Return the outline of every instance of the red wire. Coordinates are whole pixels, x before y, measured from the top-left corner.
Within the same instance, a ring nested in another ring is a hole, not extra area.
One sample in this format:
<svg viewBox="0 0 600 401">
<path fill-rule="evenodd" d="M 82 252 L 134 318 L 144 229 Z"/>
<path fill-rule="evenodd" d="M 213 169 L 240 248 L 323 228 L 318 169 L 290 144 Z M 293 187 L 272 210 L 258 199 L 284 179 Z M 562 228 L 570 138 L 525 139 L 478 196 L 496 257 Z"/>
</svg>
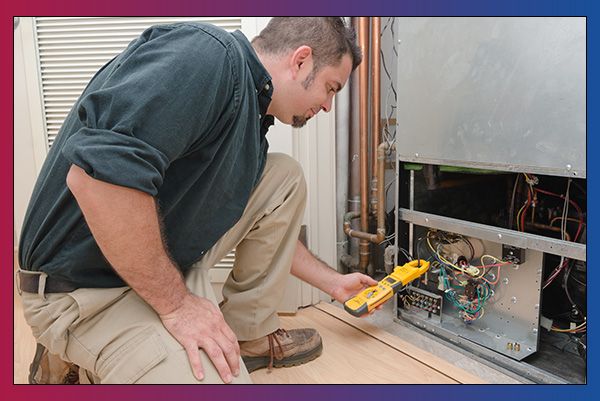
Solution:
<svg viewBox="0 0 600 401">
<path fill-rule="evenodd" d="M 564 267 L 568 264 L 569 260 L 570 259 L 565 259 L 561 265 L 557 266 L 557 267 L 551 274 L 547 280 L 543 284 L 543 288 L 541 289 L 544 289 L 557 277 Z"/>
</svg>

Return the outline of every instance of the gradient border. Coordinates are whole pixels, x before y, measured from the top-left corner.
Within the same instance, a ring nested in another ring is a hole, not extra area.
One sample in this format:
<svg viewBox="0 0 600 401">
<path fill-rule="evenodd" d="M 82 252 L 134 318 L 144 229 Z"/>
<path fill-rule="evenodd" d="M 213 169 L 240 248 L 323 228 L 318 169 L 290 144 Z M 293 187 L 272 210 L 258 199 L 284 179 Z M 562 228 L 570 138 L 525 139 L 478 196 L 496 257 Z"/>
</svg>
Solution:
<svg viewBox="0 0 600 401">
<path fill-rule="evenodd" d="M 182 16 L 209 15 L 213 16 L 234 15 L 254 16 L 269 15 L 373 15 L 392 16 L 586 16 L 588 41 L 587 63 L 587 100 L 588 110 L 595 110 L 598 90 L 598 78 L 592 71 L 600 71 L 598 64 L 598 14 L 593 1 L 523 0 L 395 0 L 331 0 L 327 2 L 311 0 L 290 4 L 268 0 L 212 2 L 204 0 L 171 0 L 167 2 L 132 0 L 105 0 L 100 2 L 67 0 L 51 2 L 33 0 L 12 5 L 6 1 L 2 6 L 2 34 L 0 38 L 3 54 L 7 55 L 13 47 L 9 41 L 12 36 L 12 16 L 69 16 L 90 15 L 112 16 L 157 15 Z M 598 300 L 588 296 L 588 381 L 588 385 L 468 385 L 460 386 L 438 385 L 298 385 L 208 386 L 203 387 L 166 385 L 128 386 L 35 386 L 13 385 L 13 323 L 0 333 L 0 349 L 3 356 L 0 366 L 0 397 L 6 400 L 106 400 L 187 400 L 218 399 L 223 401 L 244 399 L 311 400 L 363 400 L 367 398 L 415 399 L 422 400 L 478 399 L 483 401 L 517 399 L 539 400 L 558 399 L 590 399 L 600 388 L 593 378 L 598 377 L 598 340 L 595 336 Z M 3 321 L 7 322 L 13 313 L 13 236 L 9 229 L 13 207 L 13 134 L 12 98 L 8 88 L 12 88 L 12 69 L 6 59 L 0 65 L 1 96 L 0 167 L 1 187 L 8 190 L 1 198 L 0 217 L 0 261 L 2 268 L 1 292 Z M 598 121 L 597 113 L 587 113 L 587 149 L 596 150 Z M 597 164 L 593 159 L 588 164 L 588 199 L 598 199 Z M 588 207 L 588 249 L 593 249 L 597 241 L 595 226 L 597 217 L 594 209 Z M 600 271 L 589 261 L 588 282 L 600 284 Z"/>
</svg>

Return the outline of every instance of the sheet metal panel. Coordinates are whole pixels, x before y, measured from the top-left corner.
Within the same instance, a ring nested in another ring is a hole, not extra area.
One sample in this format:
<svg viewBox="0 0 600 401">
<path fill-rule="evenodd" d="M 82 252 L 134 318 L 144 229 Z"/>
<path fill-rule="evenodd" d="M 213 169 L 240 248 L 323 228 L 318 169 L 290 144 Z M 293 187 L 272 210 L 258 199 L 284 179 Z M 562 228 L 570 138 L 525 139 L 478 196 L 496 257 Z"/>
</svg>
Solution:
<svg viewBox="0 0 600 401">
<path fill-rule="evenodd" d="M 398 123 L 397 150 L 399 159 L 404 161 L 472 167 L 563 176 L 586 177 L 586 18 L 526 18 L 522 17 L 478 18 L 411 18 L 398 18 L 398 91 L 397 114 Z"/>
</svg>

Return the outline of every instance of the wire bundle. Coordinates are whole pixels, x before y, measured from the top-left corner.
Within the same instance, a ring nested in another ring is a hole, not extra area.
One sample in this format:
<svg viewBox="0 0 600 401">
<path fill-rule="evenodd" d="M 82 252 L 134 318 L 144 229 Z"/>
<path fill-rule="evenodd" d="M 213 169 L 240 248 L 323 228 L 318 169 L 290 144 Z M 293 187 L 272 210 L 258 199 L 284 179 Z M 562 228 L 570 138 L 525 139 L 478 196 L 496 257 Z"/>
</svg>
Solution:
<svg viewBox="0 0 600 401">
<path fill-rule="evenodd" d="M 435 232 L 430 230 L 425 238 L 433 259 L 432 266 L 434 270 L 439 270 L 439 277 L 440 287 L 445 293 L 445 297 L 458 309 L 460 318 L 466 323 L 470 323 L 482 317 L 485 312 L 485 304 L 493 294 L 492 287 L 498 283 L 500 278 L 500 267 L 511 264 L 490 255 L 483 255 L 480 259 L 481 265 L 471 265 L 470 261 L 474 260 L 474 247 L 467 238 L 461 235 L 452 235 L 441 232 Z M 449 256 L 443 254 L 442 245 L 454 246 L 457 242 L 462 242 L 468 245 L 471 252 L 470 258 L 451 262 Z M 485 265 L 486 260 L 493 262 Z"/>
</svg>

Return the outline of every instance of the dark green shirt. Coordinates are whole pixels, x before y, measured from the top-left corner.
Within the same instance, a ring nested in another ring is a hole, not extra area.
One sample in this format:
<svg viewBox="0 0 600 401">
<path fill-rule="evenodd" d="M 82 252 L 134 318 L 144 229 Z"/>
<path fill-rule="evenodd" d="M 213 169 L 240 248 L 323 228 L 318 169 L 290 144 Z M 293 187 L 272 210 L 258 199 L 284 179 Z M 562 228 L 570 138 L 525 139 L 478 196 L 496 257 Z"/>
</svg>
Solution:
<svg viewBox="0 0 600 401">
<path fill-rule="evenodd" d="M 124 51 L 96 73 L 68 115 L 48 155 L 34 189 L 25 219 L 19 247 L 19 262 L 24 269 L 47 272 L 51 277 L 68 281 L 83 287 L 114 287 L 124 285 L 100 251 L 65 180 L 71 164 L 78 165 L 94 178 L 114 184 L 139 190 L 156 197 L 160 211 L 164 240 L 171 256 L 184 273 L 230 228 L 238 221 L 263 170 L 268 146 L 265 135 L 274 118 L 266 114 L 272 93 L 271 79 L 243 34 L 237 31 L 232 34 L 208 24 L 181 23 L 150 27 Z"/>
</svg>

